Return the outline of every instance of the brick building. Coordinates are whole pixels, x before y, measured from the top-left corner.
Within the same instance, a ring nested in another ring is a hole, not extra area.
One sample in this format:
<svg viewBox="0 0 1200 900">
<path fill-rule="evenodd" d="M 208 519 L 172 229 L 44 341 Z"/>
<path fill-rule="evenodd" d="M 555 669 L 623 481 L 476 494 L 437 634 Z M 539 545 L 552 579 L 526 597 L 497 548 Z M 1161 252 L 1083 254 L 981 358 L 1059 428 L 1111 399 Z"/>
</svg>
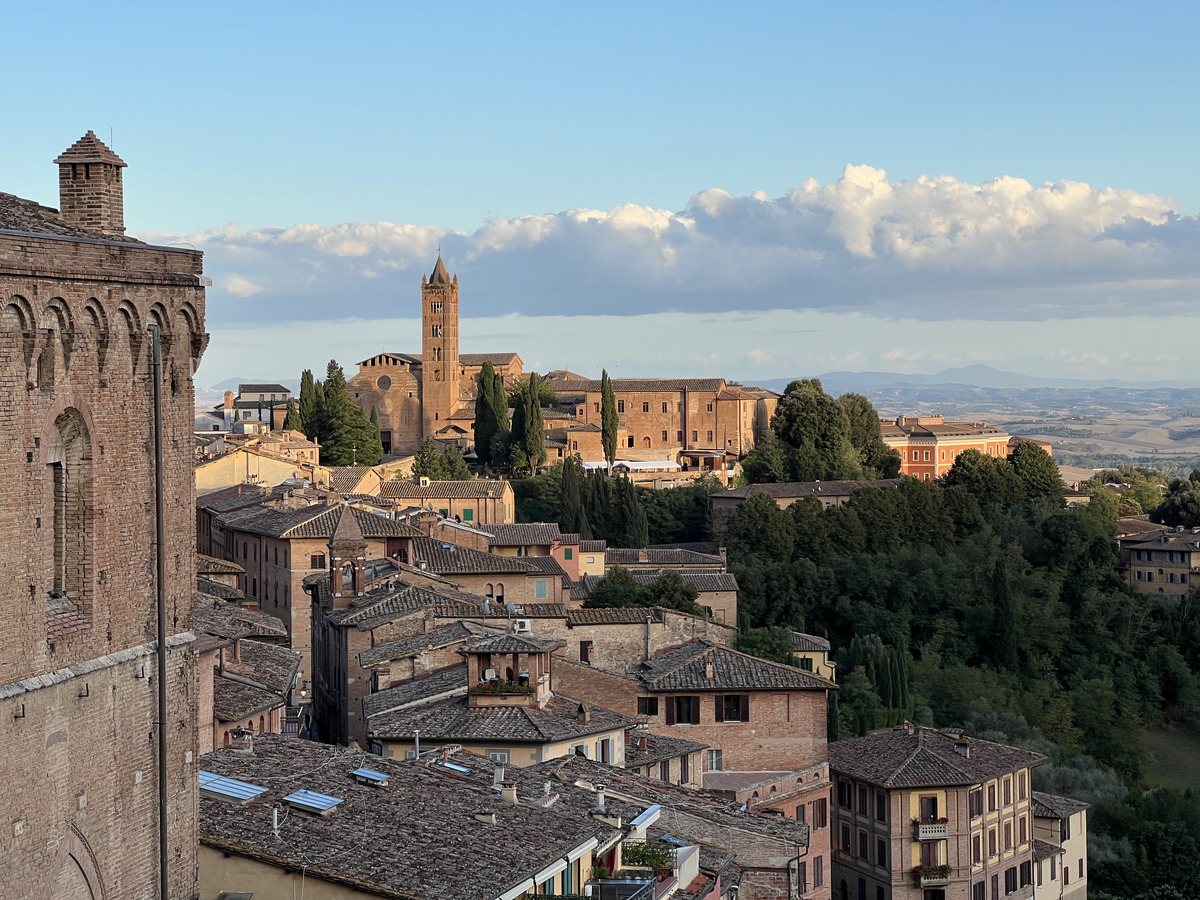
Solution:
<svg viewBox="0 0 1200 900">
<path fill-rule="evenodd" d="M 488 360 L 508 384 L 522 373 L 522 360 L 513 352 L 459 354 L 459 288 L 457 276 L 450 277 L 440 255 L 429 278 L 422 276 L 422 355 L 403 353 L 381 353 L 358 363 L 360 371 L 348 380 L 347 388 L 364 409 L 377 411 L 385 454 L 414 454 L 425 437 L 466 446 L 473 442 L 474 402 L 477 375 Z"/>
<path fill-rule="evenodd" d="M 987 456 L 1006 458 L 1010 451 L 1010 435 L 999 427 L 973 422 L 946 422 L 941 415 L 929 416 L 903 416 L 881 422 L 882 437 L 887 446 L 898 451 L 901 458 L 901 473 L 928 481 L 944 475 L 962 452 L 972 448 Z"/>
<path fill-rule="evenodd" d="M 191 628 L 196 592 L 192 459 L 193 374 L 204 347 L 205 278 L 197 251 L 148 245 L 124 235 L 121 160 L 90 131 L 58 158 L 61 212 L 0 193 L 0 418 L 6 449 L 0 456 L 0 527 L 5 551 L 0 558 L 0 586 L 5 614 L 0 630 L 0 710 L 6 729 L 0 748 L 0 781 L 6 789 L 6 824 L 0 838 L 0 896 L 64 898 L 159 897 L 157 653 L 154 426 L 150 325 L 160 329 L 164 464 L 167 656 L 167 872 L 171 900 L 197 897 L 197 668 Z"/>
<path fill-rule="evenodd" d="M 749 656 L 710 640 L 696 640 L 660 654 L 628 672 L 616 672 L 558 657 L 554 660 L 556 682 L 566 694 L 602 703 L 629 716 L 642 716 L 652 732 L 702 742 L 710 747 L 707 770 L 721 768 L 750 771 L 806 768 L 826 760 L 826 694 L 834 684 L 809 673 Z"/>
</svg>

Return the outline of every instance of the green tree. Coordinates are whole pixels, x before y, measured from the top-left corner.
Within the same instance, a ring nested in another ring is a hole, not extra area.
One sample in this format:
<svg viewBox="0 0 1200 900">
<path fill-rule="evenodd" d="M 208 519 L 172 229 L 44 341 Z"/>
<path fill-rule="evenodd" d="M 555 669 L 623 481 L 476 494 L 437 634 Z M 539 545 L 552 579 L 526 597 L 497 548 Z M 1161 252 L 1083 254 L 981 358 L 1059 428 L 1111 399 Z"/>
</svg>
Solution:
<svg viewBox="0 0 1200 900">
<path fill-rule="evenodd" d="M 283 430 L 299 431 L 303 433 L 303 426 L 297 405 L 293 399 L 288 398 L 285 419 L 283 425 Z"/>
<path fill-rule="evenodd" d="M 788 481 L 791 475 L 792 463 L 788 446 L 772 434 L 766 441 L 751 451 L 742 461 L 742 472 L 749 484 L 772 483 L 783 483 Z"/>
<path fill-rule="evenodd" d="M 1043 448 L 1033 442 L 1023 441 L 1018 443 L 1008 458 L 1024 488 L 1024 495 L 1028 498 L 1044 498 L 1061 505 L 1063 485 L 1056 461 Z"/>
<path fill-rule="evenodd" d="M 994 624 L 992 648 L 997 665 L 1015 672 L 1018 666 L 1018 630 L 1016 606 L 1008 577 L 1006 564 L 1003 558 L 996 558 L 992 580 L 992 598 L 994 614 Z"/>
<path fill-rule="evenodd" d="M 638 498 L 637 490 L 628 477 L 623 476 L 613 480 L 614 492 L 611 519 L 611 531 L 607 538 L 609 544 L 619 547 L 642 548 L 648 546 L 648 520 Z"/>
<path fill-rule="evenodd" d="M 582 605 L 586 608 L 641 608 L 649 605 L 646 590 L 634 580 L 633 575 L 626 569 L 620 566 L 615 566 L 608 570 Z"/>
<path fill-rule="evenodd" d="M 1151 520 L 1172 527 L 1181 526 L 1187 528 L 1200 526 L 1200 482 L 1190 478 L 1171 480 L 1167 494 L 1151 514 Z"/>
<path fill-rule="evenodd" d="M 560 515 L 558 521 L 564 533 L 579 533 L 582 539 L 592 539 L 591 531 L 584 505 L 584 495 L 586 488 L 583 469 L 577 456 L 572 456 L 565 460 L 562 467 L 562 474 L 559 498 Z"/>
<path fill-rule="evenodd" d="M 363 449 L 358 456 L 359 465 L 370 466 L 379 465 L 384 455 L 381 432 L 379 426 L 377 409 L 373 406 L 366 426 L 362 428 Z"/>
<path fill-rule="evenodd" d="M 506 387 L 509 408 L 515 408 L 518 397 L 528 393 L 532 378 L 526 375 L 522 375 L 514 378 Z M 549 381 L 539 376 L 534 393 L 538 405 L 543 408 L 553 407 L 557 402 L 558 398 Z"/>
<path fill-rule="evenodd" d="M 792 381 L 777 406 L 771 425 L 779 439 L 795 449 L 791 474 L 791 480 L 804 481 L 855 479 L 862 477 L 863 471 L 859 452 L 850 440 L 850 421 L 845 409 L 839 402 L 825 393 L 818 379 Z"/>
<path fill-rule="evenodd" d="M 609 540 L 613 530 L 611 480 L 601 469 L 592 469 L 587 476 L 587 502 L 586 515 L 595 539 Z"/>
<path fill-rule="evenodd" d="M 458 446 L 454 444 L 449 444 L 444 451 L 445 469 L 445 480 L 468 480 L 472 477 L 471 472 Z"/>
<path fill-rule="evenodd" d="M 317 385 L 310 369 L 306 369 L 302 372 L 300 390 L 299 414 L 301 429 L 310 440 L 317 440 L 320 415 L 320 409 L 317 391 Z"/>
<path fill-rule="evenodd" d="M 494 405 L 496 373 L 490 360 L 485 360 L 476 379 L 476 391 L 474 433 L 476 453 L 481 465 L 487 466 L 491 459 L 491 451 L 493 439 L 498 431 L 508 426 L 507 411 L 507 402 L 505 402 L 503 420 Z"/>
<path fill-rule="evenodd" d="M 324 400 L 323 404 L 324 422 L 322 429 L 322 463 L 333 466 L 348 466 L 356 463 L 358 453 L 364 449 L 361 443 L 364 439 L 366 422 L 361 409 L 349 395 L 343 370 L 336 360 L 330 360 L 324 382 Z"/>
<path fill-rule="evenodd" d="M 872 686 L 864 666 L 858 664 L 842 684 L 839 700 L 844 714 L 850 712 L 850 731 L 859 736 L 864 736 L 876 726 L 876 720 L 881 704 L 880 698 Z"/>
<path fill-rule="evenodd" d="M 610 470 L 616 457 L 616 451 L 618 428 L 618 416 L 615 396 L 610 379 L 606 370 L 602 370 L 601 391 L 602 444 L 604 455 Z"/>
<path fill-rule="evenodd" d="M 527 385 L 528 389 L 524 428 L 524 447 L 533 475 L 537 474 L 538 467 L 545 464 L 547 455 L 543 415 L 539 399 L 542 380 L 536 373 L 531 372 L 528 377 Z M 513 425 L 514 434 L 522 433 Z"/>
<path fill-rule="evenodd" d="M 694 585 L 686 583 L 678 572 L 667 570 L 647 586 L 646 594 L 650 605 L 676 610 L 698 616 L 706 616 L 705 609 L 697 603 L 699 592 Z"/>
<path fill-rule="evenodd" d="M 782 664 L 795 665 L 795 657 L 793 653 L 792 630 L 787 628 L 777 626 L 764 628 L 751 628 L 738 633 L 735 648 L 741 652 Z"/>
<path fill-rule="evenodd" d="M 521 461 L 519 465 L 514 462 L 514 468 L 524 467 L 528 462 L 528 455 L 525 448 L 526 420 L 529 398 L 527 394 L 517 395 L 516 405 L 512 407 L 512 412 L 509 429 L 512 436 L 512 446 L 520 451 L 520 457 Z M 531 474 L 537 474 L 531 470 Z"/>
<path fill-rule="evenodd" d="M 445 460 L 432 437 L 425 437 L 422 442 L 414 458 L 411 474 L 414 479 L 427 478 L 432 481 L 441 480 L 446 480 Z"/>
<path fill-rule="evenodd" d="M 899 453 L 886 445 L 883 439 L 879 415 L 874 407 L 866 397 L 855 393 L 845 393 L 838 398 L 838 402 L 846 412 L 848 423 L 848 436 L 852 445 L 858 452 L 860 461 L 864 469 L 864 476 L 880 478 L 894 478 L 899 475 L 901 464 Z"/>
</svg>

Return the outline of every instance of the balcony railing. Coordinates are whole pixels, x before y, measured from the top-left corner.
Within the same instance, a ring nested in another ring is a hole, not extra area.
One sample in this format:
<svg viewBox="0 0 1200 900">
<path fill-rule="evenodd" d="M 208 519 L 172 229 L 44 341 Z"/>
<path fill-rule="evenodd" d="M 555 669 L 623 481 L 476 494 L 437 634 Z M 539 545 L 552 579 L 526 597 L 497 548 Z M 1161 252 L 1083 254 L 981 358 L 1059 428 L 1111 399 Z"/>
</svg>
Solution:
<svg viewBox="0 0 1200 900">
<path fill-rule="evenodd" d="M 917 865 L 912 874 L 921 888 L 949 885 L 951 870 L 949 865 L 925 866 Z"/>
<path fill-rule="evenodd" d="M 944 839 L 948 838 L 949 830 L 947 823 L 916 823 L 914 826 L 915 839 L 920 841 Z"/>
</svg>

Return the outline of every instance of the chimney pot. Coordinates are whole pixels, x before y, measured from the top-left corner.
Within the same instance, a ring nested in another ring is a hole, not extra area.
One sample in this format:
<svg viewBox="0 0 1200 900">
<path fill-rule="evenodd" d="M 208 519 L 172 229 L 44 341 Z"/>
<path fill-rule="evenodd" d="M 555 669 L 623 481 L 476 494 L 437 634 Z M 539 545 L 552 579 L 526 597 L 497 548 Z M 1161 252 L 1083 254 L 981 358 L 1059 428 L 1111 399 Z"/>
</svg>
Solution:
<svg viewBox="0 0 1200 900">
<path fill-rule="evenodd" d="M 510 780 L 502 782 L 501 789 L 501 799 L 504 804 L 514 806 L 518 804 L 517 790 L 515 782 Z"/>
<path fill-rule="evenodd" d="M 240 727 L 233 730 L 230 734 L 230 742 L 229 749 L 234 753 L 243 756 L 249 756 L 253 755 L 253 734 L 250 730 Z"/>
</svg>

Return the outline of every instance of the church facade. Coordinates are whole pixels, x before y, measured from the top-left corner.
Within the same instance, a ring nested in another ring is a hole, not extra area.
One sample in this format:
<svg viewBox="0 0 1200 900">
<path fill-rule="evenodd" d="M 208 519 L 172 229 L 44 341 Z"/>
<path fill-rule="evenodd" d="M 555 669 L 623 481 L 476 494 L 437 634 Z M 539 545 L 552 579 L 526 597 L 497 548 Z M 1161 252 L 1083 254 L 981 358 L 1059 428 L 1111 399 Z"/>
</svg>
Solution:
<svg viewBox="0 0 1200 900">
<path fill-rule="evenodd" d="M 385 453 L 404 455 L 414 454 L 426 437 L 465 448 L 473 444 L 474 403 L 477 377 L 486 361 L 490 361 L 507 385 L 523 373 L 523 362 L 515 352 L 459 354 L 459 287 L 457 275 L 450 276 L 440 255 L 431 275 L 422 277 L 422 346 L 420 356 L 407 353 L 381 353 L 358 363 L 359 371 L 347 382 L 349 391 L 368 414 L 376 409 Z"/>
</svg>

